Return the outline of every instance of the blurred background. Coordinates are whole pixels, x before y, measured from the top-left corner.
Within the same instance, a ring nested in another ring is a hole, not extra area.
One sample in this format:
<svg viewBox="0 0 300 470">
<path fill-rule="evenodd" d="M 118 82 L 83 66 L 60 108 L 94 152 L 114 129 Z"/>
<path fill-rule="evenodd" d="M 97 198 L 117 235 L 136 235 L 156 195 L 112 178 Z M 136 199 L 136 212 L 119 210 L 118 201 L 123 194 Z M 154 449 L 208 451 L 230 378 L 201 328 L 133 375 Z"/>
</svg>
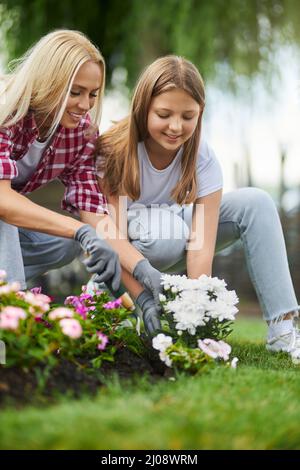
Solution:
<svg viewBox="0 0 300 470">
<path fill-rule="evenodd" d="M 207 100 L 203 135 L 216 151 L 224 172 L 225 192 L 244 186 L 257 186 L 268 191 L 276 202 L 282 220 L 292 274 L 298 296 L 300 296 L 300 166 L 298 162 L 300 149 L 300 52 L 300 0 L 63 0 L 0 0 L 0 69 L 5 72 L 11 59 L 18 57 L 45 33 L 57 28 L 72 28 L 85 32 L 101 50 L 107 63 L 108 76 L 101 129 L 106 130 L 113 121 L 127 115 L 131 92 L 136 79 L 144 67 L 157 57 L 170 53 L 183 55 L 197 65 L 206 83 Z M 258 304 L 248 276 L 241 248 L 238 243 L 215 258 L 214 274 L 225 278 L 231 288 L 235 289 L 241 299 L 241 310 L 246 313 L 259 314 Z M 76 290 L 89 278 L 78 260 L 63 269 L 50 272 L 35 282 L 58 300 Z M 59 182 L 54 182 L 30 196 L 33 200 L 54 210 L 60 211 L 60 200 L 63 190 Z"/>
</svg>

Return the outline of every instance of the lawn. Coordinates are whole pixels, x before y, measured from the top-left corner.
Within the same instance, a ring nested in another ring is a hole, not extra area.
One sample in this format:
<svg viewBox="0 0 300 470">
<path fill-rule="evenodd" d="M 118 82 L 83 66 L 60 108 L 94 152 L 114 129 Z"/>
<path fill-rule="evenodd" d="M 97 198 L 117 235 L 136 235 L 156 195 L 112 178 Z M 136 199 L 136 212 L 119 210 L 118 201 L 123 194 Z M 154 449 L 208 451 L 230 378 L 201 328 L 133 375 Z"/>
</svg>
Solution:
<svg viewBox="0 0 300 470">
<path fill-rule="evenodd" d="M 300 449 L 300 366 L 294 366 L 285 353 L 271 354 L 264 349 L 265 325 L 261 320 L 240 318 L 236 322 L 234 331 L 228 339 L 240 360 L 237 370 L 218 368 L 205 375 L 197 377 L 180 376 L 175 379 L 165 378 L 152 384 L 146 377 L 135 378 L 132 382 L 121 382 L 116 378 L 109 380 L 105 387 L 100 388 L 96 397 L 87 396 L 77 399 L 59 398 L 55 404 L 36 407 L 30 405 L 16 409 L 12 406 L 2 409 L 0 417 L 0 449 L 9 449 L 177 449 Z"/>
</svg>

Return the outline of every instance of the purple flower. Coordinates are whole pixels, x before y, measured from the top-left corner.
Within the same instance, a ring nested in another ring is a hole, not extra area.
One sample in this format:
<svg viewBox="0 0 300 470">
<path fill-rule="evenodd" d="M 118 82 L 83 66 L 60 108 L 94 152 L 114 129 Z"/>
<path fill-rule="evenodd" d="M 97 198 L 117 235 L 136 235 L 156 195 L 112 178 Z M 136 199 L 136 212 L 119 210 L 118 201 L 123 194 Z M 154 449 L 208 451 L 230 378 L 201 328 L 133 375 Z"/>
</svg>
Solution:
<svg viewBox="0 0 300 470">
<path fill-rule="evenodd" d="M 90 294 L 86 294 L 84 293 L 80 295 L 79 300 L 81 301 L 88 300 L 92 300 L 93 298 Z"/>
<path fill-rule="evenodd" d="M 40 285 L 39 287 L 35 287 L 29 290 L 34 294 L 40 294 L 42 293 L 42 289 Z"/>
<path fill-rule="evenodd" d="M 76 301 L 78 301 L 78 297 L 74 296 L 69 296 L 65 299 L 64 303 L 65 305 L 69 304 L 74 305 L 74 303 L 73 303 L 76 298 Z"/>
<path fill-rule="evenodd" d="M 88 309 L 85 305 L 79 302 L 75 303 L 77 304 L 73 304 L 77 313 L 82 316 L 83 319 L 85 319 L 87 318 L 87 314 L 89 310 Z"/>
<path fill-rule="evenodd" d="M 99 350 L 103 350 L 105 349 L 108 342 L 109 342 L 108 337 L 104 334 L 102 332 L 98 331 L 97 334 L 97 336 L 99 340 L 99 345 L 98 343 L 97 347 Z"/>
<path fill-rule="evenodd" d="M 110 301 L 103 305 L 104 308 L 108 310 L 119 308 L 122 303 L 122 301 L 120 298 L 113 301 Z"/>
<path fill-rule="evenodd" d="M 64 304 L 67 305 L 71 304 L 72 305 L 75 307 L 76 313 L 77 313 L 82 316 L 83 320 L 87 318 L 87 314 L 89 310 L 89 308 L 85 306 L 84 302 L 82 300 L 81 295 L 80 297 L 76 296 L 68 296 L 65 300 Z"/>
</svg>

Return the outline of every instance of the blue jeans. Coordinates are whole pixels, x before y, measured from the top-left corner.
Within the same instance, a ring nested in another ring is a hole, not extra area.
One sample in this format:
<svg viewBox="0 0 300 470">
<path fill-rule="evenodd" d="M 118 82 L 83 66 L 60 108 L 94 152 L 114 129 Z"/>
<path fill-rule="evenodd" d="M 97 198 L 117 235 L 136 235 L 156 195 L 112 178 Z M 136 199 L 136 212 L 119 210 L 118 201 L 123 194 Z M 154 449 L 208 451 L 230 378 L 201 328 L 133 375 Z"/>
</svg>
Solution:
<svg viewBox="0 0 300 470">
<path fill-rule="evenodd" d="M 80 255 L 81 251 L 79 243 L 72 239 L 57 237 L 27 230 L 10 225 L 0 220 L 0 269 L 4 269 L 7 274 L 7 279 L 9 282 L 18 281 L 21 285 L 22 290 L 26 288 L 26 282 L 50 270 L 61 267 L 69 263 L 76 257 Z"/>
<path fill-rule="evenodd" d="M 244 250 L 249 274 L 257 295 L 264 317 L 267 321 L 278 319 L 283 315 L 289 312 L 297 311 L 299 306 L 295 295 L 288 264 L 286 249 L 281 224 L 275 204 L 267 193 L 257 188 L 243 188 L 225 194 L 222 199 L 217 236 L 216 251 L 220 251 L 240 239 Z M 177 206 L 179 211 L 159 208 L 143 209 L 139 212 L 132 210 L 128 210 L 128 235 L 131 242 L 150 262 L 153 266 L 162 271 L 173 273 L 183 273 L 186 269 L 186 243 L 191 225 L 192 215 L 192 208 L 188 207 L 183 210 Z M 170 237 L 170 224 L 172 228 L 172 232 L 174 236 Z"/>
</svg>

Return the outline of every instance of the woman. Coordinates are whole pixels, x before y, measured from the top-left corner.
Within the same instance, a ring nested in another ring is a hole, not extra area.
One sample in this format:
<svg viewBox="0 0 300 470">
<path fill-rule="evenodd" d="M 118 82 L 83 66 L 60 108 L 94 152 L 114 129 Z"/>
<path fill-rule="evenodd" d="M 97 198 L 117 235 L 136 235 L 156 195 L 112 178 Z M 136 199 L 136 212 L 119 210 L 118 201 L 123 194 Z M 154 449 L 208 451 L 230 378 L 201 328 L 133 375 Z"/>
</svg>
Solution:
<svg viewBox="0 0 300 470">
<path fill-rule="evenodd" d="M 82 33 L 69 30 L 58 30 L 46 35 L 18 61 L 14 70 L 2 79 L 0 99 L 0 268 L 7 272 L 8 281 L 19 281 L 22 289 L 26 287 L 26 281 L 52 269 L 68 263 L 83 250 L 89 252 L 89 257 L 85 263 L 88 271 L 99 274 L 101 279 L 111 282 L 114 288 L 118 288 L 121 272 L 118 257 L 106 242 L 98 237 L 94 228 L 100 220 L 109 218 L 106 201 L 97 184 L 93 157 L 94 145 L 91 140 L 89 111 L 93 109 L 93 119 L 99 125 L 105 78 L 105 65 L 101 53 Z M 57 178 L 66 186 L 62 207 L 73 214 L 78 215 L 80 220 L 53 212 L 30 201 L 24 195 Z"/>
</svg>

